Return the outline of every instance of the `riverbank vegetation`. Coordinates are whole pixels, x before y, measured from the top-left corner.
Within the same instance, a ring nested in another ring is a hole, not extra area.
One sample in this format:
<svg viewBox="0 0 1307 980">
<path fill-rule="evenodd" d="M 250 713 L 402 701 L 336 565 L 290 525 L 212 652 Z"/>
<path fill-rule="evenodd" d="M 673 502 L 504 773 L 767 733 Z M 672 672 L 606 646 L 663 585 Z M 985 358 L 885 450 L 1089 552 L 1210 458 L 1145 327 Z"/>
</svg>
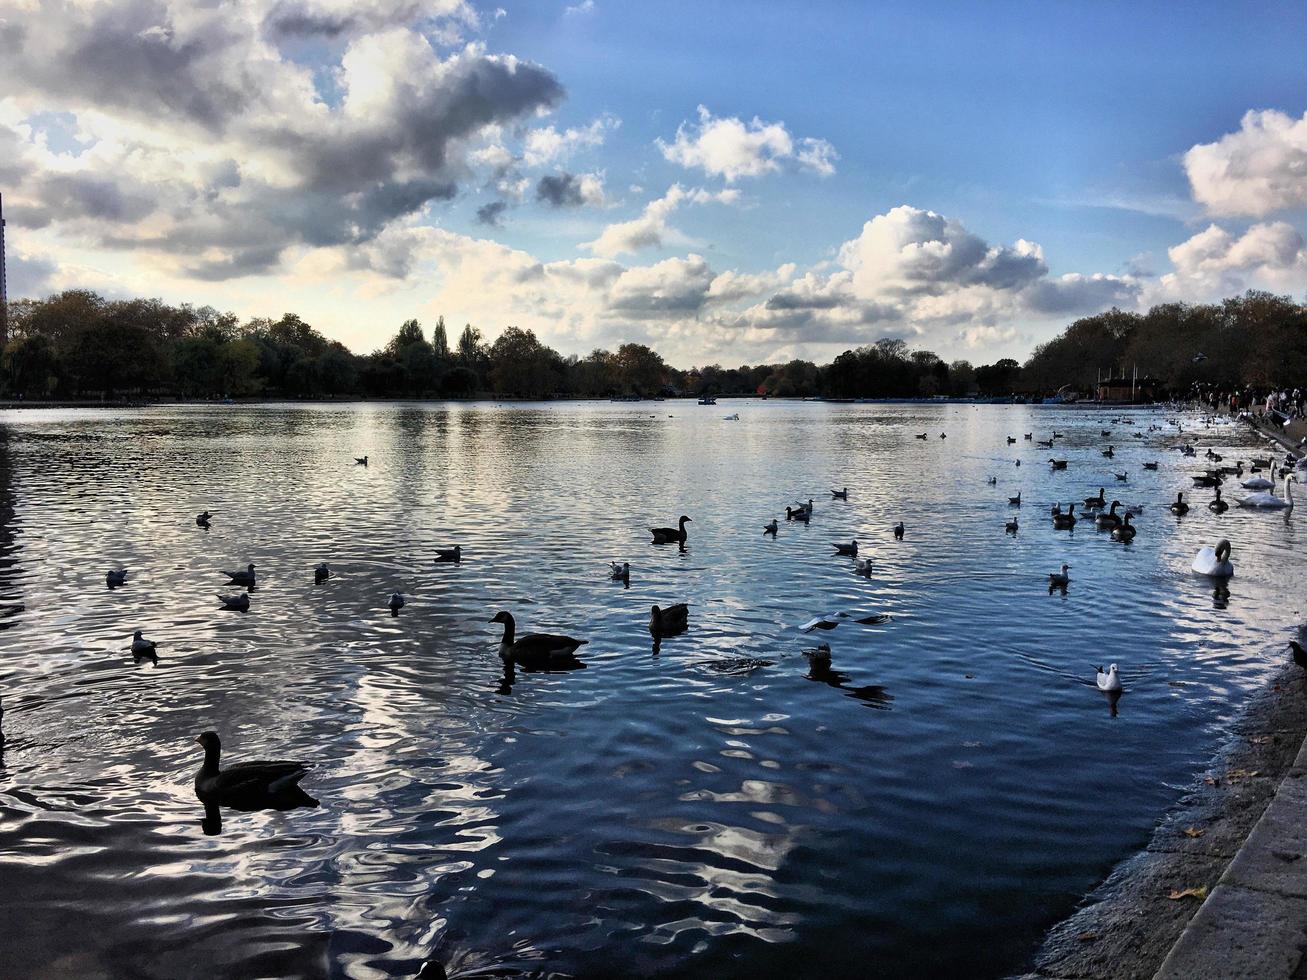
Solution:
<svg viewBox="0 0 1307 980">
<path fill-rule="evenodd" d="M 1307 377 L 1307 309 L 1287 297 L 1255 292 L 1212 305 L 1167 304 L 1141 314 L 1115 310 L 1077 320 L 1056 338 L 1038 346 L 1024 365 L 1010 358 L 975 367 L 964 359 L 947 363 L 933 353 L 888 338 L 842 353 L 826 366 L 804 361 L 726 368 L 716 364 L 677 370 L 646 344 L 630 343 L 580 356 L 564 356 L 540 341 L 532 331 L 509 326 L 491 341 L 469 323 L 453 336 L 441 317 L 429 330 L 415 320 L 406 321 L 381 349 L 359 356 L 294 315 L 244 320 L 209 307 L 171 306 L 155 299 L 110 300 L 88 291 L 69 291 L 43 299 L 10 303 L 10 337 L 0 356 L 0 387 L 5 395 L 32 398 L 124 397 L 469 397 L 480 394 L 531 398 L 765 394 L 774 396 L 899 397 L 1038 395 L 1069 385 L 1088 392 L 1099 373 L 1137 368 L 1179 391 L 1196 382 L 1278 384 Z"/>
</svg>

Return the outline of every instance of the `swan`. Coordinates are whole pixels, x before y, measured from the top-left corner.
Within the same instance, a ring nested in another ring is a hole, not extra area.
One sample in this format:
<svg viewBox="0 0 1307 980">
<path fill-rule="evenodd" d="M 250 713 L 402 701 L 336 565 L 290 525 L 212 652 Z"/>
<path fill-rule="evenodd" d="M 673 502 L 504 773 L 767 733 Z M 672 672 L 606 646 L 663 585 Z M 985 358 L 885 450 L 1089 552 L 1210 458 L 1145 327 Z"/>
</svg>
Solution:
<svg viewBox="0 0 1307 980">
<path fill-rule="evenodd" d="M 1221 491 L 1218 486 L 1215 490 L 1215 499 L 1208 503 L 1208 509 L 1216 513 L 1223 513 L 1229 509 L 1229 504 L 1221 498 Z"/>
<path fill-rule="evenodd" d="M 855 570 L 857 574 L 869 577 L 872 571 L 872 560 L 869 558 L 855 559 Z"/>
<path fill-rule="evenodd" d="M 331 571 L 328 565 L 324 562 L 319 564 L 314 571 L 314 578 L 315 584 L 320 584 L 328 579 L 331 575 Z"/>
<path fill-rule="evenodd" d="M 212 516 L 211 513 L 206 510 L 197 516 L 195 520 L 196 525 L 205 528 L 209 527 L 209 524 Z"/>
<path fill-rule="evenodd" d="M 1254 493 L 1237 501 L 1240 507 L 1264 509 L 1292 509 L 1294 505 L 1292 490 L 1292 484 L 1296 477 L 1292 474 L 1284 476 L 1284 484 L 1285 498 L 1279 498 L 1269 491 Z"/>
<path fill-rule="evenodd" d="M 195 792 L 200 801 L 208 805 L 219 805 L 245 811 L 265 809 L 286 810 L 301 807 L 316 807 L 319 803 L 300 788 L 297 783 L 310 771 L 305 764 L 295 761 L 253 761 L 239 764 L 220 770 L 221 743 L 218 734 L 208 730 L 195 739 L 205 750 L 204 762 L 195 777 Z"/>
<path fill-rule="evenodd" d="M 1104 488 L 1100 487 L 1097 496 L 1084 499 L 1084 507 L 1089 508 L 1100 508 L 1106 506 L 1106 501 L 1104 495 Z"/>
<path fill-rule="evenodd" d="M 1131 523 L 1131 514 L 1128 510 L 1121 524 L 1112 530 L 1111 535 L 1113 540 L 1124 543 L 1129 543 L 1135 537 L 1137 530 Z"/>
<path fill-rule="evenodd" d="M 364 455 L 366 456 L 359 458 L 355 458 L 356 465 L 361 465 L 366 467 L 368 464 L 368 456 Z"/>
<path fill-rule="evenodd" d="M 611 571 L 610 578 L 616 581 L 625 581 L 629 580 L 629 562 L 618 563 L 616 562 L 610 562 Z"/>
<path fill-rule="evenodd" d="M 226 571 L 222 572 L 230 579 L 230 584 L 234 584 L 248 586 L 256 585 L 255 566 L 251 562 L 244 571 Z"/>
<path fill-rule="evenodd" d="M 135 655 L 147 655 L 156 652 L 156 643 L 143 638 L 142 631 L 136 630 L 133 636 L 133 641 L 131 645 L 131 652 Z"/>
<path fill-rule="evenodd" d="M 248 593 L 240 593 L 235 595 L 226 595 L 218 594 L 218 598 L 222 604 L 222 608 L 235 611 L 248 612 L 250 605 L 250 598 Z"/>
<path fill-rule="evenodd" d="M 771 522 L 764 527 L 764 534 L 776 535 L 778 531 L 778 524 L 777 520 L 773 518 Z"/>
<path fill-rule="evenodd" d="M 1277 471 L 1277 467 L 1272 464 L 1269 479 L 1265 477 L 1253 477 L 1242 482 L 1241 485 L 1244 489 L 1258 491 L 1274 490 Z"/>
<path fill-rule="evenodd" d="M 1176 501 L 1170 504 L 1169 508 L 1173 514 L 1180 516 L 1186 514 L 1189 510 L 1189 505 L 1183 501 L 1183 493 L 1178 491 Z"/>
<path fill-rule="evenodd" d="M 833 499 L 839 499 L 848 500 L 848 488 L 845 487 L 841 490 L 836 490 L 832 489 L 831 492 Z"/>
<path fill-rule="evenodd" d="M 1113 500 L 1110 508 L 1108 512 L 1098 514 L 1095 519 L 1097 527 L 1104 529 L 1110 529 L 1119 526 L 1122 522 L 1121 518 L 1117 516 L 1116 511 L 1120 504 L 1120 500 Z"/>
<path fill-rule="evenodd" d="M 649 628 L 654 637 L 670 636 L 684 631 L 688 625 L 688 604 L 680 603 L 663 608 L 653 604 L 651 611 Z"/>
<path fill-rule="evenodd" d="M 1009 497 L 1009 504 L 1013 506 L 1021 506 L 1021 492 L 1019 491 L 1017 495 L 1013 497 Z"/>
<path fill-rule="evenodd" d="M 815 629 L 830 630 L 845 622 L 851 622 L 866 625 L 872 625 L 884 622 L 889 619 L 889 615 L 881 614 L 851 613 L 842 611 L 817 616 L 805 623 L 800 625 L 799 629 L 806 633 Z"/>
<path fill-rule="evenodd" d="M 401 592 L 394 592 L 390 597 L 388 605 L 393 614 L 397 614 L 401 608 L 405 605 L 405 599 Z"/>
<path fill-rule="evenodd" d="M 452 562 L 457 563 L 461 562 L 461 545 L 456 545 L 451 549 L 436 549 L 436 557 L 433 561 L 440 562 Z"/>
<path fill-rule="evenodd" d="M 565 663 L 573 660 L 575 651 L 589 641 L 561 635 L 530 633 L 517 637 L 515 631 L 515 621 L 512 615 L 505 611 L 500 611 L 490 621 L 504 626 L 499 655 L 506 661 L 514 661 L 525 666 L 547 666 L 552 663 Z"/>
<path fill-rule="evenodd" d="M 126 569 L 111 570 L 106 573 L 106 585 L 110 587 L 121 586 L 127 582 L 128 573 Z"/>
<path fill-rule="evenodd" d="M 856 557 L 858 553 L 858 543 L 856 539 L 853 539 L 850 544 L 833 543 L 835 554 Z"/>
<path fill-rule="evenodd" d="M 1060 572 L 1050 573 L 1048 577 L 1050 586 L 1061 587 L 1068 585 L 1070 580 L 1068 573 L 1071 567 L 1067 564 L 1063 564 Z"/>
<path fill-rule="evenodd" d="M 1013 518 L 1013 519 L 1005 523 L 1005 529 L 1006 533 L 1015 534 L 1017 533 L 1019 525 L 1017 519 Z"/>
<path fill-rule="evenodd" d="M 1096 682 L 1097 688 L 1104 692 L 1118 692 L 1122 691 L 1122 687 L 1117 664 L 1111 664 L 1106 672 L 1101 667 L 1097 667 Z"/>
<path fill-rule="evenodd" d="M 1223 539 L 1214 548 L 1208 547 L 1201 548 L 1192 564 L 1192 570 L 1199 574 L 1216 578 L 1228 578 L 1234 575 L 1234 567 L 1229 558 L 1231 548 L 1229 540 Z"/>
<path fill-rule="evenodd" d="M 677 528 L 651 528 L 650 531 L 653 537 L 653 543 L 661 544 L 675 542 L 684 543 L 687 539 L 685 524 L 693 520 L 683 514 L 679 519 Z"/>
<path fill-rule="evenodd" d="M 904 536 L 905 530 L 903 522 L 899 521 L 893 528 L 893 533 L 896 540 L 902 540 Z"/>
</svg>

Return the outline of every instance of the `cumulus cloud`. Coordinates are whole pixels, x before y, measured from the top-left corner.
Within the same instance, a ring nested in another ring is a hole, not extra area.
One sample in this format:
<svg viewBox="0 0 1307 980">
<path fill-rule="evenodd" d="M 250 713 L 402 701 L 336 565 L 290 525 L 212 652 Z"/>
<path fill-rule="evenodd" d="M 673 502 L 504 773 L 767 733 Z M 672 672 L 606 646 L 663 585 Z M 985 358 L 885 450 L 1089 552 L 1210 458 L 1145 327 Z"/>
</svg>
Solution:
<svg viewBox="0 0 1307 980">
<path fill-rule="evenodd" d="M 697 128 L 682 122 L 671 144 L 659 139 L 657 143 L 665 159 L 688 168 L 701 168 L 708 174 L 733 182 L 744 177 L 756 177 L 779 170 L 788 161 L 827 177 L 834 173 L 834 162 L 838 157 L 832 145 L 825 140 L 809 137 L 800 140 L 798 146 L 783 122 L 764 122 L 756 116 L 747 123 L 736 117 L 714 117 L 704 105 L 698 107 L 699 122 Z"/>
<path fill-rule="evenodd" d="M 703 204 L 712 202 L 731 204 L 739 200 L 739 192 L 732 189 L 711 192 L 701 188 L 686 189 L 678 184 L 672 186 L 664 196 L 647 204 L 639 218 L 608 225 L 597 239 L 580 246 L 602 257 L 612 258 L 625 253 L 634 253 L 646 248 L 657 247 L 667 243 L 684 244 L 687 240 L 669 224 L 668 217 L 684 204 Z"/>
<path fill-rule="evenodd" d="M 525 135 L 523 161 L 527 167 L 545 166 L 566 159 L 579 149 L 602 146 L 609 133 L 621 125 L 616 116 L 605 114 L 584 127 L 574 127 L 561 130 L 551 126 L 532 129 Z"/>
<path fill-rule="evenodd" d="M 1215 300 L 1252 288 L 1282 290 L 1299 288 L 1307 278 L 1307 247 L 1302 236 L 1292 225 L 1279 221 L 1253 224 L 1242 235 L 1236 235 L 1214 224 L 1167 251 L 1174 270 L 1149 285 L 1146 299 L 1150 302 L 1174 300 L 1193 302 Z"/>
<path fill-rule="evenodd" d="M 585 174 L 575 175 L 564 171 L 556 175 L 548 175 L 541 177 L 536 186 L 536 199 L 552 207 L 579 207 L 583 205 L 601 205 L 605 200 L 602 176 L 598 174 Z"/>
<path fill-rule="evenodd" d="M 1196 145 L 1186 152 L 1183 163 L 1195 198 L 1213 215 L 1264 217 L 1276 211 L 1307 206 L 1307 114 L 1297 120 L 1278 110 L 1245 112 L 1238 131 L 1224 135 L 1214 143 Z"/>
<path fill-rule="evenodd" d="M 475 28 L 479 22 L 475 11 L 465 0 L 277 0 L 262 20 L 266 32 L 277 37 L 317 37 L 329 39 L 369 32 L 392 26 L 419 23 L 443 33 L 444 39 L 453 40 L 459 36 L 460 27 Z"/>
</svg>

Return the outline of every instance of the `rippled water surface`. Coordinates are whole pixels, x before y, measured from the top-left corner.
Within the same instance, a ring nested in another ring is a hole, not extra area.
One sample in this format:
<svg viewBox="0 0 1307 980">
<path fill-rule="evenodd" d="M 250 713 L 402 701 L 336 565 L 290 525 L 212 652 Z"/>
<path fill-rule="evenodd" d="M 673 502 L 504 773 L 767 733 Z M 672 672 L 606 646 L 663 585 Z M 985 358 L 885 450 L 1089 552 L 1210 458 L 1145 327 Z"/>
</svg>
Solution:
<svg viewBox="0 0 1307 980">
<path fill-rule="evenodd" d="M 0 413 L 0 680 L 7 738 L 0 767 L 0 958 L 10 976 L 414 976 L 432 958 L 457 975 L 996 976 L 1021 967 L 1044 929 L 1135 848 L 1225 736 L 1244 699 L 1280 662 L 1304 592 L 1298 520 L 1271 513 L 1209 513 L 1204 490 L 1182 520 L 1165 507 L 1201 465 L 1174 452 L 1175 433 L 1146 433 L 1164 414 L 1134 411 L 1130 427 L 1104 413 L 1031 407 L 668 402 L 635 404 L 286 406 Z M 204 729 L 222 733 L 226 760 L 291 757 L 315 764 L 304 785 L 322 806 L 283 813 L 224 811 L 220 833 L 206 835 L 191 784 Z M 584 636 L 583 671 L 504 674 L 491 615 L 503 608 L 527 629 Z M 1051 528 L 1048 505 L 1090 497 L 1098 489 L 1144 507 L 1135 544 L 1124 548 L 1083 521 L 1072 533 Z M 1195 551 L 1228 536 L 1238 569 L 1226 600 L 1188 570 Z M 247 615 L 217 610 L 224 570 L 254 562 L 260 577 Z M 690 631 L 654 647 L 647 628 L 649 605 L 691 602 Z M 890 614 L 887 622 L 804 635 L 797 624 L 836 609 Z M 1118 661 L 1127 686 L 1115 718 L 1093 684 L 1094 664 Z M 1196 428 L 1201 444 L 1246 459 L 1251 447 L 1235 428 Z M 651 545 L 645 528 L 692 516 L 688 548 Z M 1057 428 L 1064 473 L 1020 434 Z M 875 567 L 866 579 L 830 546 L 855 537 Z M 127 648 L 135 628 L 159 642 L 159 662 L 134 662 Z M 825 640 L 833 668 L 813 674 L 801 651 Z M 815 498 L 811 524 L 785 523 L 785 504 Z M 1048 594 L 1047 572 L 1072 564 L 1068 594 Z M 631 562 L 630 588 L 608 579 L 608 560 Z M 434 549 L 459 543 L 461 565 L 434 564 Z M 128 566 L 128 586 L 107 590 L 105 570 Z M 325 559 L 336 574 L 315 587 L 312 566 Z M 397 618 L 385 606 L 394 589 L 409 601 Z M 760 532 L 774 515 L 782 519 L 775 541 Z"/>
</svg>

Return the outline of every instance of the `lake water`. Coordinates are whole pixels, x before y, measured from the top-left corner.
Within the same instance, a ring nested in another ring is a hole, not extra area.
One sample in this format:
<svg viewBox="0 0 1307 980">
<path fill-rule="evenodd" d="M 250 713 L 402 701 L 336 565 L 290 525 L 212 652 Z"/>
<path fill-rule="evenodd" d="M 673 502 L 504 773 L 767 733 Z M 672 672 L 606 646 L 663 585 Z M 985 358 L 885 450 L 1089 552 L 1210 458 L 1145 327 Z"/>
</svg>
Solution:
<svg viewBox="0 0 1307 980">
<path fill-rule="evenodd" d="M 1243 701 L 1281 663 L 1306 590 L 1299 523 L 1281 514 L 1207 511 L 1208 490 L 1182 520 L 1165 508 L 1203 463 L 1178 456 L 1174 432 L 1131 438 L 1165 415 L 1141 410 L 1126 427 L 1104 412 L 1016 406 L 724 403 L 714 408 L 673 401 L 641 404 L 254 406 L 0 413 L 0 607 L 0 664 L 8 740 L 0 767 L 0 959 L 8 976 L 414 976 L 429 957 L 466 976 L 999 976 L 1023 966 L 1044 930 L 1136 848 L 1226 736 Z M 226 761 L 286 757 L 315 763 L 304 785 L 322 806 L 283 813 L 224 811 L 220 833 L 206 835 L 191 784 L 204 729 L 222 733 Z M 503 608 L 525 629 L 584 636 L 583 671 L 503 674 L 492 615 Z M 1090 497 L 1098 489 L 1146 508 L 1127 548 L 1082 521 L 1073 533 L 1052 529 L 1048 505 Z M 1188 570 L 1197 548 L 1230 537 L 1238 570 L 1225 600 Z M 248 614 L 219 612 L 224 570 L 254 562 L 260 575 Z M 647 627 L 650 604 L 691 603 L 690 630 L 654 649 Z M 815 614 L 843 609 L 889 614 L 890 621 L 804 635 L 795 627 Z M 1119 662 L 1127 689 L 1115 717 L 1093 683 L 1094 664 Z M 646 528 L 690 515 L 688 547 L 650 545 Z M 1202 445 L 1248 458 L 1245 434 L 1198 427 Z M 1057 428 L 1065 472 L 1020 434 Z M 801 650 L 823 640 L 833 648 L 832 673 L 813 677 Z M 856 538 L 875 568 L 865 579 L 830 544 Z M 127 648 L 135 628 L 159 642 L 158 664 L 134 662 Z M 785 504 L 815 498 L 811 524 L 785 523 Z M 1047 573 L 1072 564 L 1068 594 L 1048 594 Z M 461 565 L 433 564 L 435 547 L 463 545 Z M 610 559 L 631 562 L 630 588 L 607 578 Z M 128 566 L 128 586 L 107 590 L 106 569 Z M 325 559 L 336 575 L 315 587 L 312 567 Z M 385 601 L 398 588 L 409 603 L 393 618 Z M 779 515 L 775 541 L 760 532 Z"/>
</svg>

